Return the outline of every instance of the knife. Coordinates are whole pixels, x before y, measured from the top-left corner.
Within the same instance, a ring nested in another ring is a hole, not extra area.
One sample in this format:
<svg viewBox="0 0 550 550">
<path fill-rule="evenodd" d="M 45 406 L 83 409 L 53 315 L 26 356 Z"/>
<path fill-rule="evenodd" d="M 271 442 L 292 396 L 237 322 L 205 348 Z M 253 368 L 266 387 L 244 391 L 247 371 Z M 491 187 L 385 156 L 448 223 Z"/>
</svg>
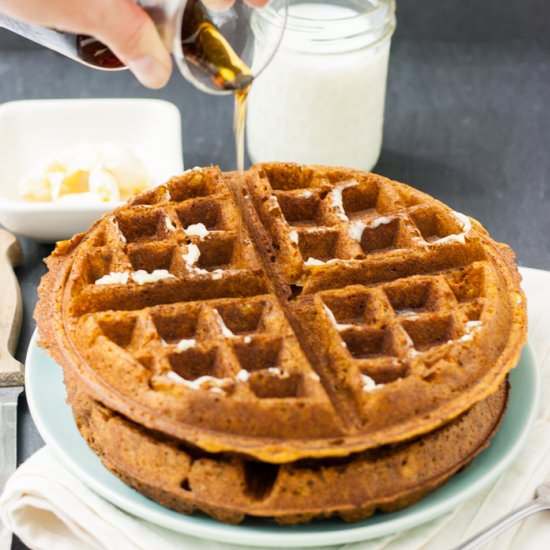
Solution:
<svg viewBox="0 0 550 550">
<path fill-rule="evenodd" d="M 17 400 L 23 389 L 24 377 L 23 365 L 15 359 L 14 355 L 22 319 L 22 303 L 20 289 L 13 268 L 22 260 L 22 253 L 18 242 L 12 234 L 0 228 L 0 492 L 3 491 L 6 481 L 15 470 L 17 463 Z"/>
</svg>

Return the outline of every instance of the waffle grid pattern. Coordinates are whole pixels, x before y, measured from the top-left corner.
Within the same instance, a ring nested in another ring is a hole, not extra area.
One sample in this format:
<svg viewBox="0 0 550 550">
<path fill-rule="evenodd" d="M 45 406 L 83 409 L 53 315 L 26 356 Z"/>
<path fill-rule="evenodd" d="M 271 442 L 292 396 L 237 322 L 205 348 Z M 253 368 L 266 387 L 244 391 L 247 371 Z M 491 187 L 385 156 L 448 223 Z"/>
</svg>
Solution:
<svg viewBox="0 0 550 550">
<path fill-rule="evenodd" d="M 303 398 L 314 394 L 319 382 L 317 375 L 306 368 L 307 363 L 274 297 L 266 295 L 244 300 L 236 299 L 224 299 L 200 303 L 194 302 L 158 306 L 132 313 L 112 311 L 90 314 L 83 319 L 83 331 L 101 338 L 105 338 L 128 354 L 151 372 L 150 384 L 153 390 L 179 393 L 191 390 L 205 390 L 215 394 L 240 398 L 276 399 Z"/>
<path fill-rule="evenodd" d="M 347 171 L 341 174 L 336 170 L 314 171 L 302 170 L 280 171 L 279 167 L 263 165 L 254 184 L 254 193 L 264 225 L 269 228 L 277 255 L 288 281 L 299 282 L 308 276 L 308 269 L 335 262 L 365 260 L 379 254 L 387 255 L 396 252 L 401 256 L 412 250 L 455 243 L 463 244 L 471 225 L 468 218 L 436 204 L 426 204 L 421 195 L 411 190 L 397 190 L 392 183 L 372 174 L 352 174 Z"/>
<path fill-rule="evenodd" d="M 455 416 L 489 393 L 482 393 L 470 402 L 467 393 L 498 362 L 511 325 L 522 319 L 522 303 L 514 303 L 517 313 L 509 312 L 507 292 L 516 292 L 508 263 L 487 252 L 493 246 L 481 227 L 426 195 L 376 175 L 337 169 L 276 164 L 258 166 L 246 173 L 225 175 L 215 168 L 193 170 L 143 195 L 101 220 L 71 249 L 66 294 L 70 297 L 64 310 L 70 339 L 94 371 L 107 392 L 94 398 L 149 427 L 190 441 L 209 451 L 237 450 L 267 461 L 282 462 L 306 456 L 337 456 L 423 433 L 414 420 L 427 417 L 434 427 L 450 417 L 438 416 L 449 402 Z M 119 400 L 122 394 L 145 408 L 135 411 Z M 506 372 L 504 367 L 493 383 L 501 383 Z M 159 411 L 156 418 L 147 415 L 150 410 Z M 495 333 L 502 341 L 486 339 Z M 213 434 L 209 440 L 201 429 Z"/>
<path fill-rule="evenodd" d="M 483 306 L 482 287 L 484 264 L 479 262 L 468 267 L 465 272 L 452 271 L 445 275 L 419 276 L 371 287 L 358 285 L 336 290 L 320 292 L 315 299 L 317 309 L 324 317 L 324 325 L 334 343 L 332 348 L 345 359 L 354 361 L 363 377 L 363 390 L 369 391 L 398 379 L 413 374 L 425 376 L 425 366 L 417 360 L 433 352 L 454 346 L 458 343 L 471 341 L 482 325 L 480 319 Z M 455 282 L 475 277 L 479 285 L 476 290 L 471 287 L 468 296 L 461 295 Z"/>
<path fill-rule="evenodd" d="M 335 169 L 288 167 L 266 164 L 257 167 L 251 186 L 256 207 L 269 236 L 274 256 L 273 268 L 290 287 L 287 307 L 295 325 L 300 327 L 312 364 L 323 365 L 319 371 L 326 387 L 336 387 L 348 397 L 334 399 L 335 408 L 342 411 L 347 423 L 362 429 L 384 408 L 381 400 L 394 393 L 406 400 L 416 393 L 419 405 L 409 404 L 415 415 L 430 409 L 428 403 L 444 385 L 453 392 L 470 376 L 462 366 L 460 354 L 473 341 L 480 342 L 491 329 L 491 313 L 498 279 L 479 243 L 479 232 L 467 217 L 408 187 L 375 175 Z"/>
<path fill-rule="evenodd" d="M 81 314 L 94 309 L 138 309 L 149 305 L 186 300 L 261 294 L 266 291 L 266 282 L 253 245 L 243 233 L 239 215 L 229 192 L 224 186 L 215 170 L 193 172 L 141 197 L 130 208 L 122 208 L 110 218 L 103 220 L 90 249 L 76 260 L 75 273 L 85 272 L 83 293 L 76 301 L 75 310 Z M 128 284 L 134 289 L 128 293 Z"/>
</svg>

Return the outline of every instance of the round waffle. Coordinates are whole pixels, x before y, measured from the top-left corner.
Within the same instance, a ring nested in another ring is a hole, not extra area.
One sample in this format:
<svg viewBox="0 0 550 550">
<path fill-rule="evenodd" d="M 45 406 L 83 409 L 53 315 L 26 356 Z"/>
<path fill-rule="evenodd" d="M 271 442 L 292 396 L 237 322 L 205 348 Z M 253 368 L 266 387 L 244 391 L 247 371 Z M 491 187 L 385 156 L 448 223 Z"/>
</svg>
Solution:
<svg viewBox="0 0 550 550">
<path fill-rule="evenodd" d="M 506 406 L 508 391 L 505 383 L 496 392 L 450 423 L 411 442 L 374 449 L 343 458 L 299 461 L 294 463 L 278 465 L 247 460 L 236 456 L 209 454 L 143 428 L 91 399 L 83 390 L 78 380 L 71 380 L 70 374 L 66 379 L 69 402 L 72 407 L 79 430 L 107 468 L 140 492 L 163 505 L 187 514 L 199 510 L 227 523 L 240 523 L 246 516 L 269 517 L 283 524 L 304 523 L 318 517 L 338 516 L 347 521 L 359 521 L 378 511 L 388 512 L 409 506 L 440 485 L 458 470 L 467 464 L 487 445 L 497 429 Z"/>
<path fill-rule="evenodd" d="M 400 441 L 434 430 L 495 392 L 516 362 L 526 337 L 525 303 L 511 249 L 493 241 L 478 223 L 415 189 L 373 174 L 338 168 L 272 164 L 256 166 L 244 173 L 223 173 L 214 168 L 192 170 L 103 217 L 85 233 L 59 245 L 48 260 L 49 272 L 41 283 L 36 314 L 42 344 L 62 366 L 79 378 L 93 398 L 142 426 L 191 443 L 209 452 L 239 452 L 266 462 L 281 463 L 308 457 L 341 456 Z"/>
</svg>

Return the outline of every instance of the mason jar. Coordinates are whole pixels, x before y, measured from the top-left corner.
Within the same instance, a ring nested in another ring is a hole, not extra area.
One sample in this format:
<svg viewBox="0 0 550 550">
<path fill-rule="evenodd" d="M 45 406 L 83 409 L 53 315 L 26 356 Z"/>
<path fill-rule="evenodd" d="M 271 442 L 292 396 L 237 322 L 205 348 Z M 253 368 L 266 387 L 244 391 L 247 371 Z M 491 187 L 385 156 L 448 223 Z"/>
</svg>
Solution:
<svg viewBox="0 0 550 550">
<path fill-rule="evenodd" d="M 381 152 L 386 85 L 391 39 L 396 26 L 394 0 L 332 0 L 319 2 L 290 0 L 287 25 L 280 47 L 272 61 L 254 83 L 250 92 L 247 121 L 247 142 L 249 154 L 253 162 L 272 161 L 291 161 L 308 164 L 340 165 L 371 171 Z M 285 21 L 275 9 L 266 8 L 253 15 L 253 29 L 257 36 L 257 43 L 266 46 L 279 36 L 278 29 Z"/>
</svg>

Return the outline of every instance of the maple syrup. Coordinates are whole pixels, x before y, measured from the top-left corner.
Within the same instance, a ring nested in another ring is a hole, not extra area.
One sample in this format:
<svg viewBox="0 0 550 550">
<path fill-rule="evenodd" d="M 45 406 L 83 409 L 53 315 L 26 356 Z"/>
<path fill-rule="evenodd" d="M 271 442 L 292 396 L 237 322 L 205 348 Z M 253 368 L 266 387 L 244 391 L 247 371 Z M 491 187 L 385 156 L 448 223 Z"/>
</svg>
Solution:
<svg viewBox="0 0 550 550">
<path fill-rule="evenodd" d="M 236 154 L 236 166 L 238 171 L 243 171 L 245 166 L 245 130 L 246 114 L 247 100 L 251 85 L 248 85 L 247 87 L 237 91 L 234 94 L 235 99 L 234 114 L 234 135 Z"/>
<path fill-rule="evenodd" d="M 107 69 L 122 68 L 124 65 L 107 46 L 93 37 L 80 34 L 76 36 L 76 48 L 78 57 L 87 63 L 103 69 Z"/>
<path fill-rule="evenodd" d="M 245 127 L 247 98 L 254 77 L 251 70 L 242 60 L 219 30 L 208 18 L 203 6 L 197 0 L 193 0 L 188 3 L 184 12 L 181 34 L 181 40 L 182 50 L 190 68 L 195 66 L 198 70 L 192 71 L 194 77 L 206 84 L 205 80 L 224 90 L 230 90 L 234 92 L 234 132 L 236 159 L 236 166 L 238 170 L 244 170 L 245 148 Z"/>
<path fill-rule="evenodd" d="M 212 22 L 202 4 L 197 0 L 189 0 L 186 5 L 183 15 L 181 31 L 181 42 L 182 50 L 195 78 L 205 83 L 212 84 L 222 90 L 241 90 L 249 86 L 253 79 L 252 71 L 241 59 L 227 40 L 220 31 Z"/>
</svg>

